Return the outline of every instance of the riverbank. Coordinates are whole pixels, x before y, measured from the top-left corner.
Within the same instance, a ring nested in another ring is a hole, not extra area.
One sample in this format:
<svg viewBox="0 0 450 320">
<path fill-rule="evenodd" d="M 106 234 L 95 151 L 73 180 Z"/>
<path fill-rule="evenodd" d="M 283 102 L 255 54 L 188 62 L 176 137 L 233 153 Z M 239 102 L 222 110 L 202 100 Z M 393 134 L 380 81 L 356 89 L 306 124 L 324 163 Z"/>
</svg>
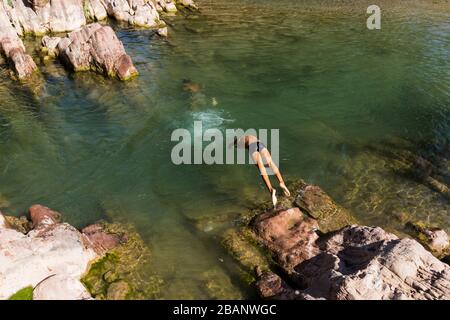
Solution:
<svg viewBox="0 0 450 320">
<path fill-rule="evenodd" d="M 450 299 L 450 266 L 432 255 L 416 240 L 409 238 L 400 238 L 379 228 L 356 225 L 356 221 L 348 211 L 338 205 L 318 187 L 300 181 L 289 185 L 293 196 L 283 199 L 276 209 L 263 206 L 240 216 L 242 226 L 223 231 L 221 243 L 228 253 L 241 267 L 241 281 L 255 288 L 261 298 L 266 299 L 300 300 L 323 299 L 343 300 L 374 299 L 386 300 L 409 299 L 435 300 Z M 61 223 L 61 214 L 41 205 L 34 205 L 29 209 L 30 221 L 25 217 L 17 218 L 0 214 L 0 273 L 2 280 L 0 287 L 0 299 L 15 297 L 29 289 L 28 298 L 36 300 L 71 299 L 82 300 L 95 298 L 112 300 L 158 298 L 160 287 L 166 280 L 157 276 L 140 278 L 138 268 L 150 258 L 150 250 L 133 228 L 127 228 L 119 224 L 99 223 L 88 226 L 79 231 L 67 223 Z M 422 225 L 417 238 L 437 256 L 448 262 L 450 251 L 448 235 L 442 229 L 430 228 Z M 212 228 L 218 228 L 229 219 L 219 217 L 214 226 L 207 222 L 199 220 L 195 222 L 198 229 L 208 232 Z M 221 279 L 210 288 L 220 298 L 220 292 L 227 289 L 220 286 Z"/>
</svg>

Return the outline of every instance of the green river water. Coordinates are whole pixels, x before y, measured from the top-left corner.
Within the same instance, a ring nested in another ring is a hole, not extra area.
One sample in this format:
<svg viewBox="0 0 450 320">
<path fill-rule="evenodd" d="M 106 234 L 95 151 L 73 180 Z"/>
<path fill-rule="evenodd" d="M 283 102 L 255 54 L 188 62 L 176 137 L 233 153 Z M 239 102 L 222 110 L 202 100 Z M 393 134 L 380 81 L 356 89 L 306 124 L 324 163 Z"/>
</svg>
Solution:
<svg viewBox="0 0 450 320">
<path fill-rule="evenodd" d="M 255 293 L 237 276 L 233 263 L 218 243 L 219 234 L 213 228 L 197 229 L 192 221 L 243 212 L 256 203 L 269 199 L 255 167 L 234 165 L 174 165 L 171 161 L 171 132 L 177 128 L 192 129 L 194 120 L 202 120 L 204 128 L 280 128 L 280 167 L 287 180 L 299 178 L 319 185 L 365 224 L 376 225 L 402 232 L 402 216 L 426 220 L 449 230 L 449 200 L 397 166 L 399 150 L 425 157 L 438 168 L 440 181 L 448 184 L 450 124 L 450 6 L 448 1 L 381 1 L 382 30 L 367 30 L 367 1 L 334 1 L 198 0 L 202 13 L 167 17 L 170 37 L 162 40 L 148 30 L 137 30 L 111 22 L 140 73 L 139 77 L 124 83 L 91 73 L 72 74 L 56 61 L 40 62 L 38 80 L 22 83 L 11 80 L 3 61 L 0 67 L 0 206 L 5 213 L 20 215 L 32 204 L 41 203 L 63 213 L 64 219 L 79 228 L 103 218 L 132 223 L 151 248 L 152 256 L 147 272 L 163 279 L 159 293 L 148 298 L 251 298 Z M 202 85 L 202 93 L 193 95 L 182 90 L 182 79 L 190 79 Z M 39 40 L 27 39 L 29 52 Z"/>
</svg>

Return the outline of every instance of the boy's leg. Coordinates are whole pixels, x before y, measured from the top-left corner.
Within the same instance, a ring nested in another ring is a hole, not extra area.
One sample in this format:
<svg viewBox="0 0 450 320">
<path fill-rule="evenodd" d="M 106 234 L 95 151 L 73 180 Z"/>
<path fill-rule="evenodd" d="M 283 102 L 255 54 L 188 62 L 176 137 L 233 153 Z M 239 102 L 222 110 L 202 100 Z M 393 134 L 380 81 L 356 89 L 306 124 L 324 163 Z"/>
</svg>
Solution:
<svg viewBox="0 0 450 320">
<path fill-rule="evenodd" d="M 268 164 L 269 166 L 276 176 L 279 182 L 280 187 L 283 189 L 284 193 L 288 196 L 290 196 L 290 193 L 286 186 L 280 171 L 279 169 L 274 162 L 269 152 L 265 147 L 264 149 L 260 151 L 260 152 Z"/>
<path fill-rule="evenodd" d="M 263 180 L 270 193 L 272 193 L 273 188 L 272 186 L 266 170 L 263 163 L 262 158 L 259 152 L 254 152 L 253 154 L 252 152 L 252 157 L 259 170 Z"/>
<path fill-rule="evenodd" d="M 273 161 L 271 156 L 269 152 L 265 147 L 264 149 L 260 151 L 261 154 L 264 158 L 269 166 L 276 176 L 280 184 L 283 183 L 284 185 L 284 181 L 279 170 L 279 169 Z"/>
</svg>

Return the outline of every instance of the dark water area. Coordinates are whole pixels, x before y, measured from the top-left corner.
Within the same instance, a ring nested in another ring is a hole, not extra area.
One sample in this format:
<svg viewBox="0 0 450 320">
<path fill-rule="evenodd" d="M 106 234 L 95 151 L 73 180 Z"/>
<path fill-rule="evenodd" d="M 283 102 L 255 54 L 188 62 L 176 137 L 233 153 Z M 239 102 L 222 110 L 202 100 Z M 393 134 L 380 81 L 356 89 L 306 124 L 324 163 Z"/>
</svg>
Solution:
<svg viewBox="0 0 450 320">
<path fill-rule="evenodd" d="M 156 298 L 252 298 L 253 292 L 239 277 L 234 264 L 218 243 L 219 232 L 213 228 L 197 229 L 194 222 L 242 213 L 254 204 L 269 199 L 255 167 L 235 165 L 174 165 L 171 160 L 171 132 L 178 128 L 192 129 L 194 121 L 202 121 L 204 128 L 280 129 L 280 168 L 288 181 L 300 178 L 320 186 L 357 217 L 361 223 L 403 232 L 403 217 L 423 220 L 449 230 L 449 198 L 423 181 L 424 174 L 449 186 L 450 94 L 450 4 L 445 1 L 403 1 L 379 2 L 382 12 L 382 30 L 367 30 L 366 23 L 368 1 L 298 1 L 200 0 L 201 12 L 166 17 L 170 35 L 168 39 L 159 38 L 149 30 L 137 30 L 111 22 L 140 73 L 140 77 L 124 83 L 91 73 L 70 73 L 57 61 L 41 62 L 39 80 L 22 84 L 11 80 L 3 61 L 0 70 L 0 207 L 6 213 L 20 215 L 32 204 L 40 203 L 62 212 L 65 220 L 79 227 L 104 218 L 134 224 L 152 250 L 152 260 L 147 272 L 159 275 L 163 282 Z M 183 91 L 183 78 L 201 84 L 201 93 L 193 94 Z M 426 159 L 428 171 L 417 165 L 414 159 Z M 39 39 L 27 39 L 28 49 L 38 45 Z"/>
</svg>

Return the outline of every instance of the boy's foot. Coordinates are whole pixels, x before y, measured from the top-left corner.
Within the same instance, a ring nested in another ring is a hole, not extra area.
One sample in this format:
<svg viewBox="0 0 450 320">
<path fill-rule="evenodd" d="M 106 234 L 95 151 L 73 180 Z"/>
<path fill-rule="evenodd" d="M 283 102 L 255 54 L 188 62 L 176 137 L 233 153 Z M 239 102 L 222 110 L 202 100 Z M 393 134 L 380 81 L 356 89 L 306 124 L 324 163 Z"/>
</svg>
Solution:
<svg viewBox="0 0 450 320">
<path fill-rule="evenodd" d="M 272 202 L 274 206 L 275 209 L 277 202 L 276 192 L 276 189 L 273 189 L 272 192 Z"/>
<path fill-rule="evenodd" d="M 284 193 L 286 196 L 290 196 L 291 195 L 288 189 L 284 183 L 280 183 L 280 187 L 282 188 Z"/>
</svg>

